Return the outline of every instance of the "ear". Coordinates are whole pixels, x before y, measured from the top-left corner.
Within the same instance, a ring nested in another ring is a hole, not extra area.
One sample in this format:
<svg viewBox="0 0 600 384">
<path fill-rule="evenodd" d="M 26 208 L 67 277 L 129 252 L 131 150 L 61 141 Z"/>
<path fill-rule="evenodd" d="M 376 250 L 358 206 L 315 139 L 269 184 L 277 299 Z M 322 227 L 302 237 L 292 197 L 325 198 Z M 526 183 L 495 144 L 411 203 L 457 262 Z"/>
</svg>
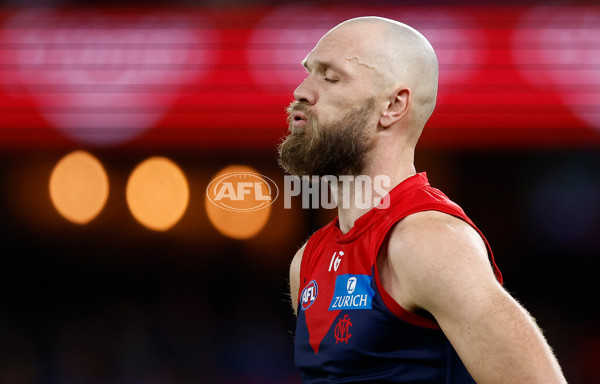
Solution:
<svg viewBox="0 0 600 384">
<path fill-rule="evenodd" d="M 409 108 L 409 104 L 411 103 L 411 93 L 410 89 L 406 88 L 401 88 L 394 92 L 393 97 L 389 101 L 388 105 L 381 115 L 379 123 L 384 128 L 388 128 L 394 124 L 402 119 L 406 114 Z"/>
</svg>

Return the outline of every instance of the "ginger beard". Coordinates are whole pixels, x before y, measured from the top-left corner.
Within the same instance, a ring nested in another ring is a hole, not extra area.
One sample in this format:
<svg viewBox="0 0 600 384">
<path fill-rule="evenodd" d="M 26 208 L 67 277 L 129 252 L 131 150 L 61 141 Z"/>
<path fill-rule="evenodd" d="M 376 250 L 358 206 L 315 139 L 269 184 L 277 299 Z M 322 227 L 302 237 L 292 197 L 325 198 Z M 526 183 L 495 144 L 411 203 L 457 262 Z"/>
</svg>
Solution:
<svg viewBox="0 0 600 384">
<path fill-rule="evenodd" d="M 362 106 L 352 109 L 345 117 L 327 124 L 319 121 L 307 104 L 296 101 L 290 104 L 287 110 L 290 133 L 278 147 L 280 165 L 287 173 L 298 176 L 357 175 L 362 172 L 367 154 L 373 146 L 373 141 L 368 132 L 370 117 L 374 108 L 375 98 L 369 98 Z M 308 123 L 301 129 L 292 126 L 294 110 L 303 112 Z"/>
</svg>

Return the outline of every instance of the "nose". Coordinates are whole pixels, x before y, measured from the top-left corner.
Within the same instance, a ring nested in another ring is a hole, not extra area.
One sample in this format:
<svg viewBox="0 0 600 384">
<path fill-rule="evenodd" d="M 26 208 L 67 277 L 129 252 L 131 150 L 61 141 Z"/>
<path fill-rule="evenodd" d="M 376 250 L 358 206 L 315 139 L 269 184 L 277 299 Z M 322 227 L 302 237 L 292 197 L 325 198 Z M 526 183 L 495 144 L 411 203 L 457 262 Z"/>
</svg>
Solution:
<svg viewBox="0 0 600 384">
<path fill-rule="evenodd" d="M 312 83 L 312 77 L 310 74 L 295 90 L 293 94 L 296 101 L 305 102 L 311 105 L 315 104 L 317 100 L 317 94 Z"/>
</svg>

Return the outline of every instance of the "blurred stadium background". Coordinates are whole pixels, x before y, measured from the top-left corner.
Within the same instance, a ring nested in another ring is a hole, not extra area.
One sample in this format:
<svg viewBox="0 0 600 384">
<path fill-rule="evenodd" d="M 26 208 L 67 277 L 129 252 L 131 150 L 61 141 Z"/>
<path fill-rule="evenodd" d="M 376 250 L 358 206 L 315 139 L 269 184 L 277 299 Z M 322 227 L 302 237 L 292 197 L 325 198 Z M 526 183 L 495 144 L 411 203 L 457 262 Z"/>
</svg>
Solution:
<svg viewBox="0 0 600 384">
<path fill-rule="evenodd" d="M 227 234 L 221 227 L 236 224 L 212 215 L 204 193 L 213 176 L 229 165 L 247 166 L 283 185 L 283 174 L 277 165 L 275 147 L 286 131 L 284 109 L 305 73 L 299 63 L 324 32 L 345 18 L 374 14 L 404 21 L 422 31 L 437 50 L 441 68 L 439 105 L 424 133 L 416 161 L 418 171 L 427 171 L 430 181 L 459 203 L 487 235 L 506 280 L 505 287 L 536 316 L 572 383 L 600 383 L 600 338 L 598 296 L 600 239 L 600 8 L 596 3 L 478 2 L 456 7 L 440 1 L 410 2 L 374 1 L 362 4 L 331 1 L 300 6 L 272 1 L 79 2 L 57 0 L 46 2 L 14 0 L 0 3 L 0 219 L 2 274 L 0 281 L 0 383 L 300 383 L 292 362 L 293 317 L 286 294 L 288 266 L 292 256 L 308 235 L 332 218 L 333 211 L 285 209 L 281 198 L 259 217 L 244 217 L 253 231 Z M 77 196 L 86 196 L 86 206 L 70 205 Z M 164 176 L 160 181 L 143 179 L 154 172 Z M 150 185 L 157 195 L 148 197 L 142 191 Z"/>
</svg>

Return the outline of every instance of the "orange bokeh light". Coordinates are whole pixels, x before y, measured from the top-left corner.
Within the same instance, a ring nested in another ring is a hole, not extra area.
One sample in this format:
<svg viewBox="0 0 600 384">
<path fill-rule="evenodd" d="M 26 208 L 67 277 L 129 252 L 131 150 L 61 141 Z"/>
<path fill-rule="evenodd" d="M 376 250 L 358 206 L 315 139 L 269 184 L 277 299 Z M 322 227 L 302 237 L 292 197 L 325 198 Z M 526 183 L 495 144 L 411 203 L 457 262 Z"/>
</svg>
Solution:
<svg viewBox="0 0 600 384">
<path fill-rule="evenodd" d="M 138 165 L 129 177 L 126 190 L 127 203 L 132 214 L 136 220 L 149 229 L 160 231 L 165 231 L 171 228 L 181 219 L 187 208 L 189 201 L 189 187 L 184 172 L 172 161 L 163 157 L 151 157 Z"/>
<path fill-rule="evenodd" d="M 231 165 L 216 173 L 206 191 L 205 202 L 206 211 L 210 221 L 217 230 L 224 235 L 236 239 L 248 239 L 254 237 L 264 228 L 271 214 L 271 204 L 275 195 L 277 187 L 267 178 L 257 173 L 253 168 L 242 165 Z"/>
<path fill-rule="evenodd" d="M 109 189 L 108 177 L 100 161 L 86 151 L 75 151 L 63 157 L 55 166 L 50 176 L 49 189 L 51 200 L 54 206 L 63 217 L 72 222 L 79 224 L 86 224 L 96 217 L 104 207 L 108 197 Z"/>
</svg>

